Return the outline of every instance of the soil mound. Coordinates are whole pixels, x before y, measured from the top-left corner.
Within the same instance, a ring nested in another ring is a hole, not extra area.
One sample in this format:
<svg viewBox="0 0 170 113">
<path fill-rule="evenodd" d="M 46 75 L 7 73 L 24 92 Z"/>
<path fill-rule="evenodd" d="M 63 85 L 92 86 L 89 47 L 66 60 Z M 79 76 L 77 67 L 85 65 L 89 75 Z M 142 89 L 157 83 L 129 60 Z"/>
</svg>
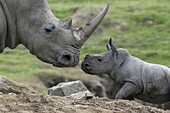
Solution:
<svg viewBox="0 0 170 113">
<path fill-rule="evenodd" d="M 23 95 L 21 94 L 18 95 L 14 94 L 0 94 L 0 113 L 36 113 L 34 112 L 41 113 L 165 113 L 165 111 L 164 110 L 142 105 L 134 101 L 120 100 L 111 100 L 103 98 L 95 98 L 87 100 L 83 99 L 77 100 L 72 98 L 64 97 L 42 95 L 32 94 Z"/>
</svg>

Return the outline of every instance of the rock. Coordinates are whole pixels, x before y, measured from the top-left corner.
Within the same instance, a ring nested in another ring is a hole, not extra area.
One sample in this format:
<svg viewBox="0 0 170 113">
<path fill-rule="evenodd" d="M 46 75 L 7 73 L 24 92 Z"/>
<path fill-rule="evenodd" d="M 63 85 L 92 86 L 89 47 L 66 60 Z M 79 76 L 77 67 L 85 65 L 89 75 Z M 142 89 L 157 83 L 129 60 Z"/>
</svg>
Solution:
<svg viewBox="0 0 170 113">
<path fill-rule="evenodd" d="M 4 76 L 0 76 L 0 92 L 2 92 L 4 94 L 28 94 L 35 93 L 35 91 L 33 90 L 34 89 L 23 84 L 19 83 L 9 80 L 5 77 Z"/>
<path fill-rule="evenodd" d="M 82 98 L 86 99 L 90 99 L 94 97 L 94 96 L 90 91 L 86 90 L 87 91 L 84 91 L 76 93 L 70 95 L 69 97 L 76 99 L 84 99 Z"/>
<path fill-rule="evenodd" d="M 67 82 L 59 83 L 58 85 L 48 89 L 48 94 L 51 95 L 66 96 L 70 95 L 74 93 L 77 93 L 82 91 L 86 91 L 87 89 L 84 84 L 80 81 L 79 80 L 77 81 Z"/>
<path fill-rule="evenodd" d="M 48 94 L 50 95 L 65 96 L 72 97 L 77 99 L 84 98 L 86 99 L 94 97 L 93 96 L 93 95 L 85 86 L 81 81 L 77 80 L 78 81 L 67 82 L 59 83 L 58 85 L 48 89 Z"/>
</svg>

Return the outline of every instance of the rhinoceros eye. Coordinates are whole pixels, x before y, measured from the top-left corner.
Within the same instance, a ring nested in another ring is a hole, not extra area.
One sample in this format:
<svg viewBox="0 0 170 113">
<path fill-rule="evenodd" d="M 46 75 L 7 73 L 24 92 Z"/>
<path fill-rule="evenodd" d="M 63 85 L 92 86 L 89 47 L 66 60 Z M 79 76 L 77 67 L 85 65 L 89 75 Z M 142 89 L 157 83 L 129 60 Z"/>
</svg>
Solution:
<svg viewBox="0 0 170 113">
<path fill-rule="evenodd" d="M 48 34 L 52 32 L 55 28 L 55 25 L 53 24 L 49 24 L 45 26 L 44 29 L 45 33 Z"/>
<path fill-rule="evenodd" d="M 99 61 L 97 62 L 102 62 L 102 59 L 100 58 L 96 59 Z"/>
</svg>

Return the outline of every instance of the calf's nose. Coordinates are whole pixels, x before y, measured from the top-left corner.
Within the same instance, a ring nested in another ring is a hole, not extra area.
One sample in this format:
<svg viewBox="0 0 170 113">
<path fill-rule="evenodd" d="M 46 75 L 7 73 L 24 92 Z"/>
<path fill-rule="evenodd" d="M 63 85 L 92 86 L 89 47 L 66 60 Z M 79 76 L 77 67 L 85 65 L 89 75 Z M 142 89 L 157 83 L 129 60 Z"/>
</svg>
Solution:
<svg viewBox="0 0 170 113">
<path fill-rule="evenodd" d="M 86 62 L 85 61 L 84 66 L 85 68 L 89 70 L 90 68 L 90 64 Z"/>
</svg>

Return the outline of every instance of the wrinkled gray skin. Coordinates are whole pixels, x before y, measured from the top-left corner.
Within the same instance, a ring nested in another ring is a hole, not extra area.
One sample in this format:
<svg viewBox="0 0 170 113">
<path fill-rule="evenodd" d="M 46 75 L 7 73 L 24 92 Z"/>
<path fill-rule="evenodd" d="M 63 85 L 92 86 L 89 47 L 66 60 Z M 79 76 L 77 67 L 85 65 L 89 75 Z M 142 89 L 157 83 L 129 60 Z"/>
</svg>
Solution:
<svg viewBox="0 0 170 113">
<path fill-rule="evenodd" d="M 117 50 L 111 40 L 109 42 L 107 45 L 108 51 L 100 54 L 90 54 L 86 55 L 82 64 L 82 68 L 86 73 L 93 74 L 108 74 L 110 78 L 114 80 L 119 87 L 120 87 L 116 95 L 115 99 L 130 99 L 137 98 L 137 99 L 152 103 L 158 103 L 158 104 L 166 102 L 170 100 L 170 68 L 167 67 L 162 65 L 148 63 L 137 58 L 129 54 L 127 50 L 125 49 L 121 49 L 121 48 Z"/>
<path fill-rule="evenodd" d="M 43 61 L 51 64 L 57 67 L 72 67 L 77 65 L 79 61 L 79 55 L 81 47 L 84 43 L 91 35 L 100 23 L 106 14 L 108 10 L 109 6 L 107 5 L 100 14 L 96 17 L 90 22 L 82 27 L 76 28 L 72 28 L 71 23 L 72 25 L 72 19 L 70 18 L 64 20 L 60 20 L 54 16 L 49 8 L 47 0 L 0 0 L 0 53 L 2 53 L 6 47 L 13 49 L 19 44 L 23 44 L 28 50 L 38 58 Z"/>
</svg>

